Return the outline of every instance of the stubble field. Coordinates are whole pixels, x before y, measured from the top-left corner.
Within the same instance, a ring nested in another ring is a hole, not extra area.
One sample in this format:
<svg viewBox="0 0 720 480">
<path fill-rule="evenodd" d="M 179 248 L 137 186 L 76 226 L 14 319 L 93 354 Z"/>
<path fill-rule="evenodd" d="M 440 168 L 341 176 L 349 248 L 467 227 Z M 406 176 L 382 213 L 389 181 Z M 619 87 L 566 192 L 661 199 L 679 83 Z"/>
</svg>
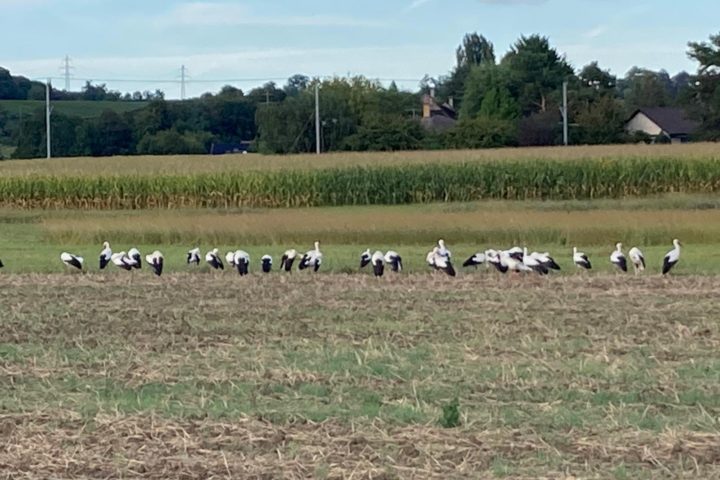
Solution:
<svg viewBox="0 0 720 480">
<path fill-rule="evenodd" d="M 278 478 L 362 478 L 553 477 L 641 478 L 714 477 L 720 475 L 718 356 L 720 333 L 716 319 L 717 277 L 621 278 L 611 275 L 540 278 L 499 277 L 492 271 L 450 280 L 428 273 L 382 278 L 343 274 L 239 277 L 175 274 L 157 280 L 148 276 L 56 275 L 0 275 L 0 334 L 2 470 L 17 477 Z"/>
</svg>

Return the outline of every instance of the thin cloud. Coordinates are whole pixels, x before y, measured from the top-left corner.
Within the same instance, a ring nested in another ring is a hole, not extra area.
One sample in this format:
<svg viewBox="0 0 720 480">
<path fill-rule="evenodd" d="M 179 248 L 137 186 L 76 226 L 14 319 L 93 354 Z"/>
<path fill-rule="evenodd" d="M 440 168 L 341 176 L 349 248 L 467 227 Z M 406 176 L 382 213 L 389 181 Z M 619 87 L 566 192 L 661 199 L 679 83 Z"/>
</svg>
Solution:
<svg viewBox="0 0 720 480">
<path fill-rule="evenodd" d="M 597 26 L 586 32 L 582 35 L 586 38 L 591 39 L 597 38 L 608 31 L 609 27 L 608 25 L 597 25 Z"/>
<path fill-rule="evenodd" d="M 33 7 L 47 3 L 47 0 L 0 0 L 0 8 L 23 7 Z"/>
<path fill-rule="evenodd" d="M 407 11 L 413 10 L 422 6 L 428 3 L 433 0 L 415 0 L 408 6 Z"/>
<path fill-rule="evenodd" d="M 165 27 L 184 26 L 271 26 L 294 27 L 365 27 L 369 28 L 386 26 L 380 22 L 350 17 L 330 15 L 296 16 L 262 16 L 254 14 L 252 10 L 243 5 L 214 2 L 193 2 L 180 5 L 158 18 L 156 23 Z"/>
<path fill-rule="evenodd" d="M 479 3 L 505 6 L 508 5 L 533 4 L 539 4 L 544 3 L 548 0 L 478 0 Z M 410 11 L 421 7 L 435 0 L 414 0 L 406 9 L 406 11 Z"/>
</svg>

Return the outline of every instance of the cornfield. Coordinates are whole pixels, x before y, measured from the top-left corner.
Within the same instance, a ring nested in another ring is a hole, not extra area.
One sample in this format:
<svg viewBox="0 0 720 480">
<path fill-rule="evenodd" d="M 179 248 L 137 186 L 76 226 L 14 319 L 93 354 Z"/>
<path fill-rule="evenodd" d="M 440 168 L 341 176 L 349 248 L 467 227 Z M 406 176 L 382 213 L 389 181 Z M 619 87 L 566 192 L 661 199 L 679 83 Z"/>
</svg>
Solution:
<svg viewBox="0 0 720 480">
<path fill-rule="evenodd" d="M 712 193 L 720 191 L 720 163 L 717 159 L 649 158 L 574 160 L 559 162 L 546 159 L 484 162 L 480 163 L 359 166 L 310 170 L 258 171 L 184 175 L 83 177 L 58 177 L 42 176 L 8 177 L 0 179 L 0 206 L 27 208 L 123 209 L 165 208 L 304 207 L 358 205 L 387 205 L 436 202 L 462 202 L 486 199 L 515 200 L 561 200 L 615 198 L 671 193 Z"/>
</svg>

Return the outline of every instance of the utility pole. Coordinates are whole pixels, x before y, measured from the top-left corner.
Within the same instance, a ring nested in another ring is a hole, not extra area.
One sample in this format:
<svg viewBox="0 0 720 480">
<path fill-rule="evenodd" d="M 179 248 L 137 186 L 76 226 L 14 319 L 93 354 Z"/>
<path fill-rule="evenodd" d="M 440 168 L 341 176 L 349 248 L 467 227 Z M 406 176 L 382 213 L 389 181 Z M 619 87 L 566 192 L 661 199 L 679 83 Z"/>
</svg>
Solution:
<svg viewBox="0 0 720 480">
<path fill-rule="evenodd" d="M 186 69 L 185 65 L 181 65 L 181 92 L 180 96 L 181 100 L 185 100 L 186 94 Z"/>
<path fill-rule="evenodd" d="M 70 63 L 71 61 L 70 57 L 67 54 L 63 60 L 63 64 L 62 68 L 65 82 L 65 91 L 70 91 L 70 85 L 71 71 L 73 68 Z"/>
<path fill-rule="evenodd" d="M 50 159 L 51 157 L 51 133 L 50 120 L 51 116 L 50 97 L 51 81 L 52 80 L 48 79 L 46 85 L 46 148 L 47 158 Z"/>
<path fill-rule="evenodd" d="M 319 155 L 321 154 L 321 137 L 320 139 L 321 131 L 320 116 L 319 97 L 319 93 L 320 85 L 319 80 L 315 87 L 315 112 L 316 146 L 316 154 Z"/>
<path fill-rule="evenodd" d="M 567 94 L 568 82 L 564 80 L 563 85 L 563 105 L 561 108 L 561 112 L 563 119 L 563 141 L 565 146 L 568 146 L 569 142 L 568 121 L 568 101 Z"/>
</svg>

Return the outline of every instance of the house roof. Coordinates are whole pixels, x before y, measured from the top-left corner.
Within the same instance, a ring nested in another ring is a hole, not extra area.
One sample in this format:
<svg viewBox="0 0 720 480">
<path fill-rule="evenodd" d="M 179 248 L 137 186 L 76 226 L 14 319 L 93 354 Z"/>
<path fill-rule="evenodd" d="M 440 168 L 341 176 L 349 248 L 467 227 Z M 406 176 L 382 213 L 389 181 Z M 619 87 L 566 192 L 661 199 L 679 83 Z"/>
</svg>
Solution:
<svg viewBox="0 0 720 480">
<path fill-rule="evenodd" d="M 631 115 L 630 119 L 634 118 L 638 113 L 642 113 L 656 124 L 670 136 L 679 135 L 685 135 L 694 133 L 698 127 L 698 123 L 688 118 L 686 113 L 682 108 L 664 107 L 647 107 L 638 109 Z"/>
<path fill-rule="evenodd" d="M 423 104 L 429 105 L 432 116 L 439 115 L 443 115 L 450 118 L 455 119 L 457 118 L 457 112 L 454 107 L 447 103 L 439 104 L 433 96 L 426 94 L 423 97 Z"/>
</svg>

